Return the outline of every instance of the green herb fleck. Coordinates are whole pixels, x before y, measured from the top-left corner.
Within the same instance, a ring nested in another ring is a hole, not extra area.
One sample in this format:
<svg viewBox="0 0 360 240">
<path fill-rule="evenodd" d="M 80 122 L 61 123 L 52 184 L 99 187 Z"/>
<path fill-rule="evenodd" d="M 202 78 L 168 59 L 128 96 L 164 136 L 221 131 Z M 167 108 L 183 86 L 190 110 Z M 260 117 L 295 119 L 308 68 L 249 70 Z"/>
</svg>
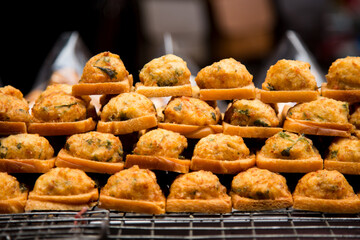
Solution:
<svg viewBox="0 0 360 240">
<path fill-rule="evenodd" d="M 174 107 L 173 109 L 176 111 L 181 111 L 182 109 L 182 103 L 178 104 L 180 105 Z"/>
<path fill-rule="evenodd" d="M 68 104 L 60 105 L 55 106 L 55 108 L 59 108 L 66 107 L 70 108 L 72 106 L 77 104 L 77 102 L 72 103 Z"/>
<path fill-rule="evenodd" d="M 273 85 L 272 87 L 272 85 L 268 83 L 266 88 L 271 91 L 274 91 L 275 89 Z"/>
<path fill-rule="evenodd" d="M 330 158 L 332 159 L 337 157 L 338 151 L 339 150 L 334 150 L 336 151 L 331 151 L 330 154 Z"/>
<path fill-rule="evenodd" d="M 258 119 L 254 121 L 254 125 L 257 126 L 266 127 L 270 127 L 268 126 L 270 125 L 265 122 L 259 119 Z"/>
<path fill-rule="evenodd" d="M 249 109 L 244 109 L 246 110 L 240 109 L 238 109 L 234 108 L 234 112 L 236 112 L 240 114 L 245 115 L 249 117 L 250 115 Z"/>
<path fill-rule="evenodd" d="M 279 136 L 284 139 L 293 141 L 294 140 L 290 139 L 290 135 L 286 134 L 288 133 L 283 132 L 279 132 Z"/>
<path fill-rule="evenodd" d="M 213 112 L 211 112 L 211 115 L 215 122 L 217 119 L 216 118 L 216 114 Z"/>
<path fill-rule="evenodd" d="M 22 145 L 22 143 L 18 143 L 16 147 L 18 148 L 16 149 L 21 149 Z"/>
<path fill-rule="evenodd" d="M 99 69 L 110 77 L 110 79 L 116 78 L 117 73 L 116 71 L 111 69 L 98 66 L 93 66 Z"/>
</svg>

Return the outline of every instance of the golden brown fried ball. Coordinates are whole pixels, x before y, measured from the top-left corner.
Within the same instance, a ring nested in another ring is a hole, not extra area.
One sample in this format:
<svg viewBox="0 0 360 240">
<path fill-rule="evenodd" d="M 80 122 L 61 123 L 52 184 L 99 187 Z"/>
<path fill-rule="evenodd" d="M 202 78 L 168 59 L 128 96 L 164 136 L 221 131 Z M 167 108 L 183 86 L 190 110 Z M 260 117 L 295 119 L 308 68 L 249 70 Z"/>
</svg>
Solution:
<svg viewBox="0 0 360 240">
<path fill-rule="evenodd" d="M 190 84 L 190 77 L 191 73 L 187 66 L 186 62 L 181 58 L 172 54 L 168 54 L 161 57 L 152 60 L 146 64 L 144 66 L 140 72 L 139 77 L 141 82 L 146 86 L 160 86 L 158 87 L 167 86 L 178 86 L 188 84 Z"/>
<path fill-rule="evenodd" d="M 309 63 L 296 60 L 289 60 L 281 59 L 276 64 L 271 66 L 267 72 L 266 76 L 265 81 L 262 85 L 262 89 L 267 90 L 317 90 L 317 86 L 316 81 L 314 76 L 311 72 Z"/>
<path fill-rule="evenodd" d="M 7 86 L 0 88 L 0 121 L 21 122 L 30 122 L 29 106 L 28 102 L 23 98 L 23 94 L 17 89 L 11 86 Z"/>
<path fill-rule="evenodd" d="M 227 58 L 215 63 L 200 70 L 195 79 L 197 84 L 200 89 L 212 89 L 235 88 L 247 86 L 252 83 L 253 76 L 250 74 L 244 65 L 232 58 Z"/>
<path fill-rule="evenodd" d="M 64 148 L 69 151 L 71 155 L 82 158 L 102 162 L 119 162 L 123 160 L 123 150 L 122 145 L 118 137 L 108 133 L 102 133 L 93 131 L 85 133 L 81 134 L 77 134 L 70 136 L 67 140 Z"/>
<path fill-rule="evenodd" d="M 282 176 L 280 174 L 274 173 L 266 169 L 260 169 L 255 167 L 247 170 L 236 175 L 233 179 L 231 187 L 232 191 L 240 196 L 240 197 L 249 198 L 256 200 L 262 200 L 269 199 L 274 200 L 279 198 L 288 197 L 290 194 L 288 187 L 286 183 L 286 179 Z"/>
<path fill-rule="evenodd" d="M 347 90 L 356 89 L 360 89 L 360 57 L 349 57 L 344 58 L 340 58 L 333 62 L 328 71 L 328 74 L 326 75 L 327 83 L 327 87 L 333 89 Z"/>
<path fill-rule="evenodd" d="M 116 198 L 134 200 L 159 201 L 163 201 L 165 199 L 161 190 L 157 183 L 156 176 L 153 172 L 147 169 L 141 169 L 136 165 L 128 169 L 123 170 L 111 176 L 108 180 L 107 184 L 103 188 L 101 193 Z"/>
<path fill-rule="evenodd" d="M 149 115 L 154 114 L 156 115 L 156 110 L 154 105 L 150 99 L 141 94 L 133 92 L 128 93 L 123 93 L 111 99 L 104 107 L 101 113 L 101 121 L 121 121 L 140 117 Z"/>
<path fill-rule="evenodd" d="M 13 159 L 39 159 L 44 160 L 52 158 L 54 154 L 54 150 L 47 139 L 36 134 L 18 134 L 16 135 L 11 135 L 5 138 L 0 139 L 0 158 Z"/>
<path fill-rule="evenodd" d="M 129 74 L 124 65 L 122 61 L 118 55 L 108 52 L 103 52 L 96 55 L 89 59 L 85 66 L 79 83 L 95 83 L 114 82 L 118 82 L 124 80 Z"/>
<path fill-rule="evenodd" d="M 261 148 L 260 152 L 266 157 L 270 158 L 283 159 L 305 159 L 316 156 L 318 153 L 317 149 L 314 147 L 312 141 L 304 136 L 293 133 L 287 132 L 279 132 L 266 140 L 265 145 Z"/>
<path fill-rule="evenodd" d="M 72 122 L 86 119 L 87 115 L 87 102 L 79 98 L 72 96 L 69 92 L 69 86 L 71 90 L 71 86 L 63 84 L 58 84 L 54 85 L 50 85 L 39 97 L 36 101 L 32 109 L 32 113 L 35 122 Z"/>
<path fill-rule="evenodd" d="M 218 160 L 228 160 L 226 161 L 238 160 L 249 156 L 250 151 L 243 141 L 242 137 L 238 136 L 233 136 L 220 133 L 218 134 L 211 134 L 199 140 L 199 141 L 195 146 L 193 156 L 200 158 Z"/>
<path fill-rule="evenodd" d="M 173 158 L 179 158 L 179 156 L 187 146 L 187 139 L 183 136 L 178 133 L 163 129 L 158 129 L 152 130 L 142 135 L 137 143 L 133 153 L 139 155 L 144 155 L 163 156 Z"/>
<path fill-rule="evenodd" d="M 355 137 L 350 137 L 352 138 L 338 138 L 334 139 L 334 140 L 329 147 L 329 150 L 327 158 L 328 160 L 346 162 L 360 162 L 360 139 L 359 139 Z"/>
<path fill-rule="evenodd" d="M 204 101 L 196 98 L 188 97 L 178 97 L 170 101 L 164 110 L 165 122 L 172 123 L 194 125 L 203 126 L 216 124 L 219 120 L 220 116 L 216 110 Z"/>
<path fill-rule="evenodd" d="M 222 198 L 226 196 L 226 189 L 220 182 L 217 176 L 211 172 L 202 170 L 180 175 L 175 179 L 170 188 L 170 193 L 167 199 L 197 199 L 206 200 Z"/>
<path fill-rule="evenodd" d="M 63 196 L 68 196 L 88 193 L 96 188 L 96 184 L 91 178 L 86 175 L 84 171 L 78 169 L 62 168 L 58 167 L 52 169 L 48 172 L 42 175 L 36 180 L 33 191 L 34 194 L 42 195 Z"/>
<path fill-rule="evenodd" d="M 288 110 L 287 116 L 293 119 L 310 121 L 319 122 L 344 123 L 348 123 L 349 112 L 349 108 L 348 103 L 327 98 L 323 97 L 319 99 L 309 102 L 298 104 Z"/>
<path fill-rule="evenodd" d="M 335 170 L 331 171 L 325 170 L 317 170 L 319 171 L 309 173 L 302 177 L 299 181 L 294 191 L 294 195 L 299 195 L 313 198 L 328 199 L 343 199 L 355 196 L 353 189 L 342 174 Z"/>
<path fill-rule="evenodd" d="M 268 104 L 266 104 L 257 99 L 251 100 L 241 99 L 243 100 L 234 100 L 230 107 L 226 111 L 224 117 L 224 121 L 233 125 L 244 126 L 254 126 L 271 127 L 275 127 L 279 125 L 279 120 L 274 109 Z"/>
<path fill-rule="evenodd" d="M 26 187 L 20 184 L 15 177 L 12 176 L 5 172 L 0 172 L 0 190 L 1 188 L 0 195 L 0 200 L 6 200 L 19 197 L 20 196 L 24 193 L 23 192 L 27 190 Z"/>
</svg>

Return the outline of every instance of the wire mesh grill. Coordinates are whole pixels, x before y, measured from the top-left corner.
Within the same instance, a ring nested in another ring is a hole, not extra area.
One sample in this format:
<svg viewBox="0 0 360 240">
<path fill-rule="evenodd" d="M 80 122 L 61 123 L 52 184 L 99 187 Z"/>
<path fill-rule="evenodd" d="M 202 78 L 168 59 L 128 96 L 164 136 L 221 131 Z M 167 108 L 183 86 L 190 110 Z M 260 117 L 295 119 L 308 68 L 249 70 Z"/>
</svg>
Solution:
<svg viewBox="0 0 360 240">
<path fill-rule="evenodd" d="M 8 214 L 0 215 L 0 239 L 195 239 L 313 239 L 360 239 L 360 216 L 356 214 L 331 214 L 315 212 L 299 211 L 291 209 L 286 209 L 274 211 L 252 212 L 241 212 L 235 211 L 229 214 L 169 213 L 162 215 L 154 215 L 127 213 L 103 210 L 100 209 L 84 213 L 81 219 L 75 217 L 76 212 L 37 212 L 17 214 Z"/>
</svg>

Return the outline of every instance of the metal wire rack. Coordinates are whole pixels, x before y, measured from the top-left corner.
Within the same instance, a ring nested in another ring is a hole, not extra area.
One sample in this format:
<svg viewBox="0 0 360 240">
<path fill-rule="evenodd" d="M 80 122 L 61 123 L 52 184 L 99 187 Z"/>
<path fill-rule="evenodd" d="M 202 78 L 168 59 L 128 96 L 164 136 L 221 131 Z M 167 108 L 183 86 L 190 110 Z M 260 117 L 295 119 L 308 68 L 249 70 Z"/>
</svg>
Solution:
<svg viewBox="0 0 360 240">
<path fill-rule="evenodd" d="M 228 214 L 172 213 L 161 215 L 155 215 L 124 213 L 99 209 L 100 210 L 88 211 L 83 214 L 81 219 L 76 217 L 76 212 L 36 212 L 17 214 L 8 214 L 0 215 L 0 239 L 7 239 L 195 239 L 286 239 L 360 239 L 360 216 L 356 214 L 333 214 L 286 209 L 274 211 L 250 212 L 242 212 L 234 211 Z"/>
</svg>

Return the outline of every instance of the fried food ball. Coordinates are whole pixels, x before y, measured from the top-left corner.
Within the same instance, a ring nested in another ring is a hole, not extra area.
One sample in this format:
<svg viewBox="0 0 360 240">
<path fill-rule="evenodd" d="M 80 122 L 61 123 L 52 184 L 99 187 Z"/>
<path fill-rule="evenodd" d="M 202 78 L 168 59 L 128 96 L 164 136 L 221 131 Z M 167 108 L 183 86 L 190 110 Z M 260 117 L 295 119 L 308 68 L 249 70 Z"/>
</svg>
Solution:
<svg viewBox="0 0 360 240">
<path fill-rule="evenodd" d="M 168 199 L 196 199 L 207 200 L 221 198 L 227 196 L 226 192 L 226 188 L 221 184 L 217 176 L 211 172 L 202 170 L 184 174 L 178 176 L 171 185 L 169 194 Z"/>
<path fill-rule="evenodd" d="M 233 125 L 244 126 L 254 126 L 271 127 L 275 127 L 279 125 L 279 120 L 274 109 L 268 104 L 266 104 L 257 99 L 251 100 L 242 99 L 240 100 L 234 100 L 230 107 L 226 111 L 224 117 L 224 121 L 228 123 Z"/>
<path fill-rule="evenodd" d="M 108 52 L 103 52 L 96 55 L 89 59 L 85 66 L 79 83 L 95 83 L 114 82 L 118 82 L 124 80 L 129 74 L 124 65 L 122 61 L 118 55 Z"/>
<path fill-rule="evenodd" d="M 195 146 L 193 156 L 200 158 L 218 160 L 228 160 L 226 161 L 238 160 L 249 156 L 250 151 L 243 141 L 242 137 L 238 136 L 233 136 L 220 133 L 218 134 L 211 134 L 199 140 L 199 141 Z"/>
<path fill-rule="evenodd" d="M 216 124 L 219 121 L 220 117 L 219 113 L 212 107 L 204 101 L 196 98 L 188 97 L 178 97 L 171 100 L 165 108 L 164 113 L 165 118 L 165 122 L 172 123 L 194 125 L 203 126 Z"/>
<path fill-rule="evenodd" d="M 333 62 L 328 71 L 328 74 L 326 75 L 327 83 L 327 87 L 333 89 L 343 90 L 360 89 L 360 57 L 351 57 L 349 56 L 345 58 L 340 58 Z"/>
<path fill-rule="evenodd" d="M 309 102 L 298 104 L 288 110 L 287 116 L 293 119 L 310 121 L 319 122 L 344 123 L 348 123 L 349 112 L 349 108 L 348 103 L 327 98 L 323 97 L 319 99 Z"/>
<path fill-rule="evenodd" d="M 328 199 L 343 199 L 356 196 L 353 189 L 346 179 L 342 174 L 335 170 L 330 171 L 326 170 L 320 170 L 308 173 L 300 179 L 294 191 L 294 195 L 299 195 L 313 198 Z"/>
<path fill-rule="evenodd" d="M 309 63 L 296 60 L 288 60 L 282 59 L 275 64 L 270 67 L 268 71 L 264 82 L 262 85 L 262 89 L 271 91 L 274 90 L 317 90 L 317 84 L 314 76 L 311 72 Z"/>
<path fill-rule="evenodd" d="M 62 168 L 58 167 L 52 169 L 46 173 L 42 175 L 36 180 L 33 191 L 34 194 L 43 195 L 62 196 L 66 196 L 82 194 L 88 193 L 97 187 L 95 183 L 90 177 L 88 177 L 84 171 L 78 169 Z"/>
<path fill-rule="evenodd" d="M 179 156 L 187 146 L 187 139 L 183 136 L 178 133 L 163 129 L 158 128 L 150 131 L 141 136 L 139 140 L 136 145 L 135 149 L 133 150 L 133 154 L 144 155 L 163 156 L 173 158 L 179 158 Z"/>
<path fill-rule="evenodd" d="M 11 135 L 5 138 L 0 139 L 0 158 L 13 159 L 37 159 L 44 160 L 52 158 L 54 154 L 54 150 L 47 139 L 37 134 L 18 134 L 16 135 Z"/>
<path fill-rule="evenodd" d="M 236 175 L 233 179 L 231 186 L 232 191 L 236 194 L 242 197 L 246 198 L 250 198 L 256 200 L 262 200 L 269 199 L 274 200 L 279 198 L 288 197 L 290 194 L 288 187 L 286 183 L 286 179 L 282 176 L 280 174 L 274 173 L 266 169 L 260 169 L 255 167 L 247 170 Z"/>
<path fill-rule="evenodd" d="M 16 178 L 12 176 L 5 172 L 0 172 L 0 190 L 1 188 L 0 195 L 0 200 L 6 200 L 15 198 L 21 196 L 21 194 L 25 192 L 27 189 L 25 186 L 20 184 Z"/>
<path fill-rule="evenodd" d="M 72 122 L 86 119 L 87 115 L 87 102 L 82 99 L 76 97 L 71 95 L 71 91 L 69 92 L 69 86 L 64 84 L 57 84 L 55 85 L 51 85 L 39 96 L 34 105 L 32 109 L 32 113 L 35 122 Z"/>
<path fill-rule="evenodd" d="M 141 169 L 136 165 L 130 168 L 116 173 L 109 178 L 106 185 L 102 188 L 102 194 L 117 198 L 124 199 L 135 200 L 158 201 L 163 201 L 165 198 L 161 190 L 159 185 L 157 184 L 156 175 L 151 171 L 147 169 Z"/>
<path fill-rule="evenodd" d="M 23 122 L 30 122 L 29 106 L 28 102 L 23 98 L 23 94 L 17 89 L 11 86 L 7 86 L 0 88 L 0 121 Z"/>
<path fill-rule="evenodd" d="M 77 134 L 70 136 L 67 140 L 64 148 L 69 151 L 71 155 L 82 158 L 102 162 L 119 162 L 123 160 L 123 151 L 122 144 L 118 137 L 108 133 L 102 133 L 93 131 L 88 133 Z"/>
<path fill-rule="evenodd" d="M 181 58 L 172 54 L 168 54 L 157 58 L 156 58 L 145 64 L 139 74 L 139 78 L 142 83 L 146 86 L 160 86 L 158 87 L 167 86 L 178 86 L 188 84 L 190 84 L 190 77 L 191 73 L 187 66 L 186 62 Z"/>
<path fill-rule="evenodd" d="M 154 114 L 156 115 L 156 110 L 154 105 L 150 99 L 141 94 L 133 92 L 128 93 L 123 93 L 111 99 L 104 107 L 102 111 L 100 116 L 102 121 L 122 121 L 126 120 Z"/>
<path fill-rule="evenodd" d="M 200 70 L 197 75 L 195 79 L 197 84 L 200 89 L 210 89 L 237 88 L 247 86 L 252 83 L 253 76 L 250 74 L 244 65 L 232 58 L 227 58 L 215 63 Z"/>
<path fill-rule="evenodd" d="M 359 139 L 355 137 L 352 137 L 348 138 L 337 138 L 331 143 L 329 147 L 329 151 L 327 157 L 328 160 L 346 162 L 360 162 L 360 139 Z"/>
<path fill-rule="evenodd" d="M 357 128 L 355 129 L 360 129 L 360 106 L 358 103 L 355 107 L 355 108 L 354 112 L 350 115 L 349 122 L 352 124 Z"/>
<path fill-rule="evenodd" d="M 314 146 L 311 140 L 302 135 L 297 134 L 288 132 L 279 132 L 266 140 L 265 145 L 261 148 L 260 152 L 266 157 L 270 158 L 283 159 L 307 159 L 314 156 L 318 154 L 318 150 Z"/>
</svg>

